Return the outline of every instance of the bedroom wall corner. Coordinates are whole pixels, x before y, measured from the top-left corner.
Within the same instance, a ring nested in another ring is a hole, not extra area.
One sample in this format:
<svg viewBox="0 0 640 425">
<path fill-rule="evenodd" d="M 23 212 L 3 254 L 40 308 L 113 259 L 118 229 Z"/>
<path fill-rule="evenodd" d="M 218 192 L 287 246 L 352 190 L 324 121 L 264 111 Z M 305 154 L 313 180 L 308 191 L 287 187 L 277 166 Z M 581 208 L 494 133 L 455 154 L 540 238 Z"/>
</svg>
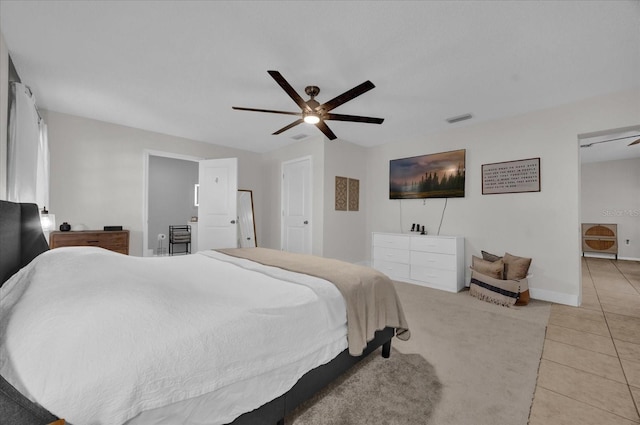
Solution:
<svg viewBox="0 0 640 425">
<path fill-rule="evenodd" d="M 288 146 L 262 154 L 262 171 L 263 187 L 265 188 L 263 210 L 264 231 L 258 238 L 258 246 L 275 249 L 281 249 L 281 166 L 283 162 L 308 156 L 312 157 L 312 188 L 313 192 L 312 203 L 312 254 L 323 256 L 323 245 L 324 219 L 323 215 L 324 171 L 325 155 L 324 148 L 325 138 L 321 136 L 314 136 Z"/>
<path fill-rule="evenodd" d="M 415 222 L 424 223 L 430 235 L 437 232 L 444 207 L 444 199 L 389 201 L 388 160 L 466 148 L 466 197 L 449 199 L 443 219 L 441 234 L 465 236 L 465 270 L 470 264 L 472 255 L 479 255 L 481 250 L 501 254 L 505 252 L 533 258 L 530 284 L 532 296 L 569 304 L 579 304 L 581 297 L 579 161 L 578 135 L 613 128 L 621 128 L 637 124 L 640 101 L 640 88 L 603 95 L 569 104 L 493 121 L 482 122 L 393 144 L 372 148 L 368 160 L 368 231 L 404 232 Z M 541 192 L 490 195 L 482 195 L 481 164 L 530 158 L 541 157 Z"/>
<path fill-rule="evenodd" d="M 48 124 L 51 168 L 50 210 L 59 222 L 68 221 L 71 225 L 83 224 L 90 229 L 102 229 L 104 225 L 121 225 L 130 231 L 130 255 L 142 256 L 143 244 L 142 236 L 143 214 L 144 150 L 167 152 L 202 158 L 238 158 L 238 186 L 254 190 L 256 202 L 262 198 L 261 156 L 255 153 L 133 128 L 57 112 L 43 110 L 43 114 Z M 262 220 L 258 218 L 256 222 L 259 239 Z M 259 216 L 262 206 L 256 203 L 256 216 Z"/>
<path fill-rule="evenodd" d="M 9 51 L 0 27 L 0 199 L 7 200 L 7 158 L 8 114 L 9 73 Z"/>
</svg>

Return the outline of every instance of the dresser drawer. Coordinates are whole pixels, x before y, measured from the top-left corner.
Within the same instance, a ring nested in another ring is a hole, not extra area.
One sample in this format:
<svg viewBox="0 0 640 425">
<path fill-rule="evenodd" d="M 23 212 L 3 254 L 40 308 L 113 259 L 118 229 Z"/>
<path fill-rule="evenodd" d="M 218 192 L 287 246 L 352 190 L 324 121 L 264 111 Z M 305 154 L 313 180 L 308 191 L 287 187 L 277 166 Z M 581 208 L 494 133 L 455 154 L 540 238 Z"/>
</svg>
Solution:
<svg viewBox="0 0 640 425">
<path fill-rule="evenodd" d="M 453 238 L 438 238 L 425 236 L 423 237 L 411 237 L 411 251 L 419 251 L 452 254 L 456 254 L 456 240 Z"/>
<path fill-rule="evenodd" d="M 385 234 L 373 234 L 373 245 L 376 247 L 384 247 L 391 248 L 408 250 L 410 247 L 410 237 L 406 236 Z"/>
<path fill-rule="evenodd" d="M 124 254 L 128 254 L 129 250 L 129 231 L 125 230 L 123 231 L 85 231 L 51 232 L 49 244 L 52 249 L 61 247 L 78 246 L 92 246 L 99 247 Z"/>
<path fill-rule="evenodd" d="M 427 267 L 419 266 L 415 266 L 411 266 L 410 278 L 414 280 L 426 283 L 441 288 L 456 288 L 456 270 L 446 270 Z"/>
<path fill-rule="evenodd" d="M 373 249 L 373 256 L 374 260 L 380 260 L 401 263 L 405 264 L 409 264 L 410 260 L 410 252 L 406 250 L 391 248 L 375 246 Z"/>
<path fill-rule="evenodd" d="M 455 271 L 457 267 L 455 255 L 416 251 L 412 251 L 410 257 L 410 263 L 412 266 L 420 266 L 445 270 L 451 270 Z"/>
<path fill-rule="evenodd" d="M 457 292 L 464 288 L 464 238 L 457 236 L 443 236 L 411 234 L 374 232 L 372 238 L 371 262 L 374 268 L 396 280 L 452 292 Z"/>
<path fill-rule="evenodd" d="M 387 275 L 393 279 L 405 279 L 410 277 L 410 268 L 409 264 L 404 264 L 393 262 L 386 261 L 382 260 L 374 260 L 374 268 L 379 271 Z"/>
</svg>

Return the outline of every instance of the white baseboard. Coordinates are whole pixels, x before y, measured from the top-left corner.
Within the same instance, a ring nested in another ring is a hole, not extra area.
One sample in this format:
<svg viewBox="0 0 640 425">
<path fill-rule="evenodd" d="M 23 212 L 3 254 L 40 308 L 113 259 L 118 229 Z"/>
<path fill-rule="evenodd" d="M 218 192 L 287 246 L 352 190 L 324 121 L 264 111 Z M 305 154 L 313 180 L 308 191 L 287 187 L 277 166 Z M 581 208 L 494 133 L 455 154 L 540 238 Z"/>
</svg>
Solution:
<svg viewBox="0 0 640 425">
<path fill-rule="evenodd" d="M 577 295 L 566 294 L 548 290 L 532 288 L 529 288 L 531 298 L 539 300 L 547 301 L 576 307 L 579 306 L 578 297 Z"/>
<path fill-rule="evenodd" d="M 599 258 L 606 259 L 615 260 L 615 255 L 613 254 L 609 254 L 589 253 L 585 253 L 584 257 Z M 633 261 L 640 261 L 640 258 L 628 257 L 624 257 L 618 256 L 618 260 Z"/>
</svg>

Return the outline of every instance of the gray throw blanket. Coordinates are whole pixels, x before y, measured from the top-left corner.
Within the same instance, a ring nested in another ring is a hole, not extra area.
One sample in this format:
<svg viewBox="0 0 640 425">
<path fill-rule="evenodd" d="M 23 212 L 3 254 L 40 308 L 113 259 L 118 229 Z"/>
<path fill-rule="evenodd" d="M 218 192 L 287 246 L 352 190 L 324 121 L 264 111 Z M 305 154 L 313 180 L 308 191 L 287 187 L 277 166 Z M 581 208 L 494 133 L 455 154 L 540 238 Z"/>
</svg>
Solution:
<svg viewBox="0 0 640 425">
<path fill-rule="evenodd" d="M 344 297 L 347 308 L 347 322 L 349 353 L 354 356 L 361 355 L 368 342 L 374 338 L 375 331 L 388 327 L 395 328 L 397 337 L 403 340 L 410 339 L 410 333 L 404 313 L 392 281 L 385 275 L 371 268 L 317 256 L 292 253 L 264 248 L 235 248 L 216 250 L 224 254 L 257 262 L 263 264 L 324 279 L 334 284 Z"/>
</svg>

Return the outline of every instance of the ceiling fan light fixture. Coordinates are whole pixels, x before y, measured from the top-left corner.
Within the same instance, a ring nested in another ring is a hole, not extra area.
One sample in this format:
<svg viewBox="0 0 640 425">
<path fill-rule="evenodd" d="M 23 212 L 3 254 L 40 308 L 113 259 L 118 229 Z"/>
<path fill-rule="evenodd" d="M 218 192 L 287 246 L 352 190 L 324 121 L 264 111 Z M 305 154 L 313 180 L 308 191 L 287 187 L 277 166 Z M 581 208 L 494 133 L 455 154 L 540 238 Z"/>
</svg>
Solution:
<svg viewBox="0 0 640 425">
<path fill-rule="evenodd" d="M 233 106 L 233 110 L 239 110 L 272 113 L 290 115 L 296 115 L 298 119 L 271 134 L 278 135 L 300 124 L 305 123 L 313 124 L 320 131 L 330 140 L 335 140 L 337 137 L 325 122 L 330 120 L 356 122 L 361 123 L 381 124 L 385 119 L 370 117 L 329 113 L 334 109 L 343 104 L 361 95 L 376 87 L 371 81 L 367 81 L 349 90 L 322 104 L 315 100 L 315 96 L 321 91 L 318 86 L 307 86 L 304 91 L 311 98 L 307 101 L 303 100 L 295 90 L 278 71 L 273 70 L 269 70 L 268 73 L 299 107 L 301 112 L 293 112 L 253 108 L 239 107 Z"/>
<path fill-rule="evenodd" d="M 312 124 L 316 124 L 320 122 L 320 119 L 318 115 L 314 113 L 310 113 L 305 115 L 304 120 L 307 123 Z"/>
</svg>

